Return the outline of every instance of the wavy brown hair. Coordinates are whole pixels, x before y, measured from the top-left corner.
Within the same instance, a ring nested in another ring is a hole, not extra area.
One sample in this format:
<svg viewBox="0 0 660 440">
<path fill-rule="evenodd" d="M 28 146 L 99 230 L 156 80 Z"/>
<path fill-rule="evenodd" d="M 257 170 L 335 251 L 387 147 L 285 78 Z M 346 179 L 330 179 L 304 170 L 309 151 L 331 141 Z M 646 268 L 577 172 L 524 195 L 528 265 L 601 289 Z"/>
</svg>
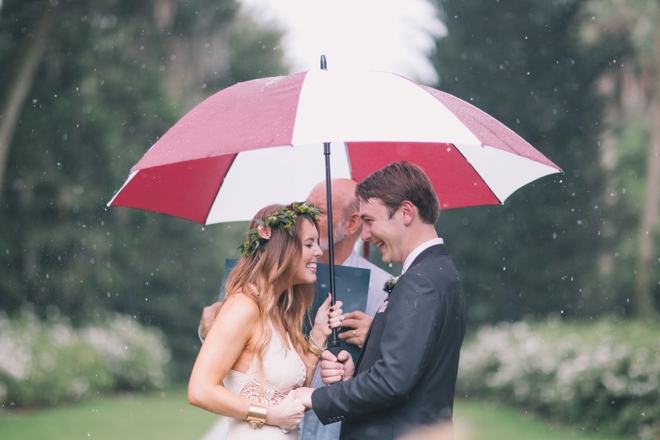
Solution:
<svg viewBox="0 0 660 440">
<path fill-rule="evenodd" d="M 253 300 L 258 305 L 262 331 L 255 346 L 259 375 L 263 387 L 265 381 L 263 367 L 263 355 L 272 335 L 270 321 L 283 340 L 287 342 L 287 333 L 295 350 L 300 356 L 307 367 L 306 386 L 311 382 L 311 373 L 316 366 L 309 363 L 306 356 L 307 344 L 302 329 L 304 319 L 309 313 L 313 300 L 313 285 L 307 284 L 293 285 L 293 279 L 302 258 L 302 242 L 301 235 L 303 221 L 311 221 L 319 231 L 316 221 L 299 216 L 294 224 L 287 231 L 276 227 L 271 228 L 271 238 L 263 245 L 264 251 L 258 251 L 251 255 L 240 259 L 228 277 L 226 285 L 227 297 L 241 293 Z M 267 216 L 283 208 L 283 205 L 269 205 L 259 211 L 254 218 L 265 222 Z M 258 225 L 253 219 L 247 230 L 256 229 Z"/>
<path fill-rule="evenodd" d="M 430 180 L 421 167 L 406 161 L 401 161 L 390 164 L 372 173 L 356 186 L 356 197 L 360 200 L 365 202 L 372 198 L 379 198 L 387 207 L 391 218 L 405 200 L 409 201 L 418 208 L 421 221 L 426 224 L 433 224 L 437 221 L 440 211 L 439 200 Z"/>
</svg>

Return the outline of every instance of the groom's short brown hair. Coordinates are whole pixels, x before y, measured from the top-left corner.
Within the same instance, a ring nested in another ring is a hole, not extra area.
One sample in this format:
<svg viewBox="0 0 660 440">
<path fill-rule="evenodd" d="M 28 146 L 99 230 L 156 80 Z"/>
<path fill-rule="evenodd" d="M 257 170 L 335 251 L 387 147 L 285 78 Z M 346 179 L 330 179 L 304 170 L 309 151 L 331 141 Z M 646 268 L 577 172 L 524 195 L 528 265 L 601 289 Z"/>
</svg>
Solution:
<svg viewBox="0 0 660 440">
<path fill-rule="evenodd" d="M 435 224 L 439 215 L 440 207 L 437 195 L 429 179 L 420 167 L 405 161 L 392 163 L 371 174 L 356 186 L 356 195 L 359 200 L 366 201 L 372 198 L 380 198 L 388 208 L 391 217 L 406 199 L 418 208 L 422 222 L 428 224 Z"/>
</svg>

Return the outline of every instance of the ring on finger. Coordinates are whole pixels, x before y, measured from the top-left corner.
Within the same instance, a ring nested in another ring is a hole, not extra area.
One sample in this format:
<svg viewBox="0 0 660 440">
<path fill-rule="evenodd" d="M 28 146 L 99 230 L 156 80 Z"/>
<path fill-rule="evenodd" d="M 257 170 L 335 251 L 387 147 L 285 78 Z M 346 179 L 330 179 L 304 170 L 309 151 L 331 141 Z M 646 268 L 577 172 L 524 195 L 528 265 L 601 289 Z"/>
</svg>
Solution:
<svg viewBox="0 0 660 440">
<path fill-rule="evenodd" d="M 344 320 L 344 315 L 342 315 L 344 314 L 340 315 L 340 322 L 343 322 Z"/>
<path fill-rule="evenodd" d="M 356 330 L 353 330 L 352 333 L 353 336 L 356 336 Z"/>
</svg>

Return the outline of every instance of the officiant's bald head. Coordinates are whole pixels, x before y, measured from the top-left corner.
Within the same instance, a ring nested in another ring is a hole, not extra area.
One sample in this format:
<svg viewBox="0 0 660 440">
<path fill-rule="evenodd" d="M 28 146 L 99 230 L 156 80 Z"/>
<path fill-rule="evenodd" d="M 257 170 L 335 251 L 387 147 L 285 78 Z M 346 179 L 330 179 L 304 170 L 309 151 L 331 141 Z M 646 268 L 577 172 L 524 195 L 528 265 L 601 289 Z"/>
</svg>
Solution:
<svg viewBox="0 0 660 440">
<path fill-rule="evenodd" d="M 351 253 L 360 233 L 361 221 L 359 215 L 359 204 L 354 192 L 358 182 L 343 178 L 331 179 L 333 227 L 333 235 L 335 264 L 342 264 Z M 318 183 L 310 192 L 307 201 L 313 203 L 322 212 L 319 227 L 320 235 L 319 242 L 324 255 L 318 260 L 323 263 L 329 263 L 329 257 L 327 253 L 329 246 L 327 228 L 327 207 L 326 186 L 325 180 Z"/>
</svg>

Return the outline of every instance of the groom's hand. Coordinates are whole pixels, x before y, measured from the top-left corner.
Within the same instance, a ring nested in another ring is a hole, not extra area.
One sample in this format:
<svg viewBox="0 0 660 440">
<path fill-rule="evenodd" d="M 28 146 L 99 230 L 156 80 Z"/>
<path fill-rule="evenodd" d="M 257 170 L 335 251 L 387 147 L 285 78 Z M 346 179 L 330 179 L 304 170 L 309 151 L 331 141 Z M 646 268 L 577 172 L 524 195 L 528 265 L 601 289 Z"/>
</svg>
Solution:
<svg viewBox="0 0 660 440">
<path fill-rule="evenodd" d="M 322 361 L 320 367 L 320 376 L 323 382 L 328 385 L 344 380 L 344 381 L 350 379 L 354 375 L 355 367 L 352 358 L 347 351 L 343 350 L 335 357 L 329 350 L 324 350 L 322 354 Z"/>
<path fill-rule="evenodd" d="M 295 398 L 308 410 L 312 409 L 312 403 L 311 396 L 314 390 L 313 388 L 302 387 L 295 389 L 296 395 L 295 393 Z"/>
</svg>

